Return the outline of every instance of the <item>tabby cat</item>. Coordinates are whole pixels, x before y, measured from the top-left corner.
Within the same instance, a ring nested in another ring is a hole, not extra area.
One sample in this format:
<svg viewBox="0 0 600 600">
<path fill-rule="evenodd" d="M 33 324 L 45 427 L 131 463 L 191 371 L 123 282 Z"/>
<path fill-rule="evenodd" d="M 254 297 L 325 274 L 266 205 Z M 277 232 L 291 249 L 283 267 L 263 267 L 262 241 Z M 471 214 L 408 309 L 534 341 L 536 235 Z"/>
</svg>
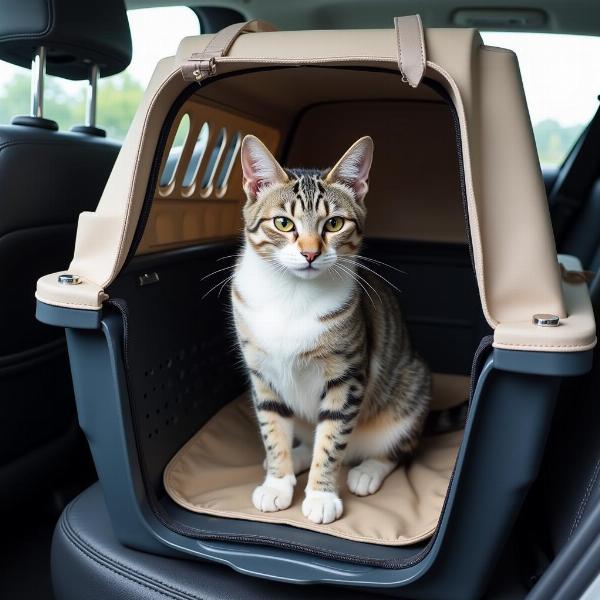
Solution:
<svg viewBox="0 0 600 600">
<path fill-rule="evenodd" d="M 356 465 L 348 471 L 347 484 L 350 491 L 362 497 L 376 492 L 389 474 L 415 452 L 429 407 L 432 381 L 427 366 L 413 350 L 394 292 L 359 257 L 366 216 L 365 199 L 373 153 L 373 140 L 366 136 L 356 141 L 333 168 L 323 171 L 282 168 L 260 140 L 250 135 L 243 140 L 241 151 L 244 190 L 248 199 L 244 207 L 245 245 L 235 268 L 231 289 L 234 320 L 239 343 L 251 380 L 253 401 L 266 453 L 264 482 L 256 488 L 251 499 L 256 509 L 266 512 L 282 510 L 290 506 L 296 481 L 295 475 L 311 467 L 301 511 L 314 523 L 329 523 L 341 517 L 343 508 L 338 492 L 338 476 L 342 462 Z"/>
</svg>

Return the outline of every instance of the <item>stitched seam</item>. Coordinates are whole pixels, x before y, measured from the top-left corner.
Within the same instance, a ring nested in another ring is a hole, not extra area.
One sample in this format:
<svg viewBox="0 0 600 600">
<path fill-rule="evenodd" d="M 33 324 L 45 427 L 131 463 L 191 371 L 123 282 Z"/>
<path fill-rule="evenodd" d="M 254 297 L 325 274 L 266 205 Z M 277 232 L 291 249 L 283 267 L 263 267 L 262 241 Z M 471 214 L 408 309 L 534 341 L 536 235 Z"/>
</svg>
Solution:
<svg viewBox="0 0 600 600">
<path fill-rule="evenodd" d="M 101 306 L 99 307 L 94 305 L 81 302 L 71 302 L 59 300 L 55 301 L 50 301 L 38 295 L 37 291 L 35 294 L 35 298 L 41 301 L 41 302 L 55 306 L 65 306 L 84 307 L 94 310 L 100 310 Z"/>
<path fill-rule="evenodd" d="M 426 65 L 425 51 L 424 42 L 424 33 L 421 19 L 419 15 L 416 15 L 418 26 L 418 32 L 420 46 L 421 56 L 421 79 L 425 71 Z"/>
<path fill-rule="evenodd" d="M 37 39 L 46 36 L 52 29 L 54 25 L 54 16 L 53 5 L 51 0 L 46 0 L 46 4 L 48 9 L 48 22 L 43 30 L 39 32 L 34 34 L 30 33 L 25 33 L 8 35 L 0 37 L 0 41 L 4 42 L 7 41 L 11 41 L 23 39 Z"/>
<path fill-rule="evenodd" d="M 588 348 L 591 344 L 595 344 L 595 341 L 584 344 L 523 344 L 508 342 L 509 343 L 498 342 L 494 343 L 494 346 L 499 348 L 504 346 L 509 347 L 537 348 L 541 347 L 552 348 Z"/>
<path fill-rule="evenodd" d="M 406 76 L 404 70 L 403 65 L 402 52 L 400 34 L 398 23 L 396 19 L 395 27 L 396 31 L 395 30 L 396 36 L 397 47 L 398 59 L 398 63 L 399 69 L 403 76 Z"/>
<path fill-rule="evenodd" d="M 597 480 L 600 469 L 600 460 L 599 458 L 595 465 L 594 470 L 590 479 L 587 484 L 585 493 L 581 501 L 577 512 L 576 517 L 571 527 L 569 534 L 568 539 L 570 539 L 575 530 L 579 525 L 583 516 L 583 514 L 588 503 L 591 492 L 593 487 Z"/>
<path fill-rule="evenodd" d="M 83 554 L 94 562 L 110 571 L 146 588 L 166 595 L 175 600 L 181 600 L 181 597 L 190 600 L 202 600 L 200 596 L 190 594 L 187 592 L 148 576 L 100 552 L 92 547 L 80 537 L 67 520 L 72 508 L 80 499 L 80 496 L 72 504 L 68 506 L 66 511 L 61 520 L 61 529 L 72 544 Z M 148 581 L 147 583 L 141 580 L 142 578 Z M 136 579 L 135 575 L 140 579 Z"/>
</svg>

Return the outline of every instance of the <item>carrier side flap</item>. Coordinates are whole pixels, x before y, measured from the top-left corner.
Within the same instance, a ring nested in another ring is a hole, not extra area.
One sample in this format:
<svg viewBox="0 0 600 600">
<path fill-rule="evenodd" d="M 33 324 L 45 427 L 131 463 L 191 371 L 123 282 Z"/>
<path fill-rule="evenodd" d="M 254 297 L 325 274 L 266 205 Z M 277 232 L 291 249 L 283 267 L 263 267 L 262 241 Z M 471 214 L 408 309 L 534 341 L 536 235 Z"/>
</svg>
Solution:
<svg viewBox="0 0 600 600">
<path fill-rule="evenodd" d="M 229 25 L 214 35 L 206 47 L 202 52 L 195 53 L 182 65 L 181 70 L 184 80 L 189 81 L 200 81 L 206 77 L 215 74 L 216 57 L 221 57 L 226 55 L 235 41 L 242 33 L 263 32 L 277 31 L 277 27 L 266 21 L 256 19 L 251 21 Z"/>
<path fill-rule="evenodd" d="M 39 301 L 52 306 L 88 310 L 100 310 L 102 304 L 108 297 L 98 284 L 86 280 L 68 271 L 63 271 L 42 276 L 38 281 L 35 296 Z M 67 273 L 71 276 L 73 283 L 61 283 Z"/>
<path fill-rule="evenodd" d="M 394 24 L 396 34 L 397 48 L 398 64 L 404 80 L 413 88 L 417 87 L 423 78 L 426 66 L 426 55 L 423 28 L 419 14 L 401 17 L 395 17 Z"/>
<path fill-rule="evenodd" d="M 542 326 L 534 322 L 534 314 L 528 322 L 507 322 L 499 323 L 495 329 L 493 347 L 501 349 L 546 352 L 580 352 L 592 349 L 596 344 L 596 326 L 588 288 L 584 277 L 575 277 L 574 275 L 581 272 L 581 263 L 574 257 L 560 255 L 559 260 L 562 270 L 562 290 L 568 316 L 559 319 L 557 326 Z M 544 313 L 542 305 L 539 313 Z"/>
</svg>

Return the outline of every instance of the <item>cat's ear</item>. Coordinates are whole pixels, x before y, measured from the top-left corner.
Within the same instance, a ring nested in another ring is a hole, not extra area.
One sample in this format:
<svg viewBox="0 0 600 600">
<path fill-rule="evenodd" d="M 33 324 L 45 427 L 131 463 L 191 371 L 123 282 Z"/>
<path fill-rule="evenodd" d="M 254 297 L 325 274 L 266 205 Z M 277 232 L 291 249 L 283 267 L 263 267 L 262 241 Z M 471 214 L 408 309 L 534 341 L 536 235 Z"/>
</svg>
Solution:
<svg viewBox="0 0 600 600">
<path fill-rule="evenodd" d="M 286 183 L 288 180 L 288 176 L 264 144 L 256 137 L 252 135 L 246 135 L 242 141 L 241 150 L 241 159 L 243 175 L 243 187 L 249 199 L 255 200 L 260 189 L 278 183 Z"/>
<path fill-rule="evenodd" d="M 371 137 L 365 136 L 356 141 L 336 164 L 327 175 L 325 181 L 330 184 L 335 183 L 340 183 L 348 187 L 352 190 L 354 197 L 358 202 L 362 202 L 368 190 L 368 179 L 373 157 L 374 144 Z"/>
</svg>

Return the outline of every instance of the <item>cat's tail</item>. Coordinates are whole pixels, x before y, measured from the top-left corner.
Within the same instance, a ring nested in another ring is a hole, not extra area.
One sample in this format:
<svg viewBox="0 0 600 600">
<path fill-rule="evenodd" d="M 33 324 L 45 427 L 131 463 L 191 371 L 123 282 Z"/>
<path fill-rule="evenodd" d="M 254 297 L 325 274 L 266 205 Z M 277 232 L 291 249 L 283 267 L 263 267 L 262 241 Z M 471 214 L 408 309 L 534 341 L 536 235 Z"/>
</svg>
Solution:
<svg viewBox="0 0 600 600">
<path fill-rule="evenodd" d="M 467 418 L 469 403 L 467 399 L 465 401 L 452 407 L 440 410 L 431 410 L 426 419 L 423 432 L 424 436 L 438 435 L 464 429 Z"/>
</svg>

